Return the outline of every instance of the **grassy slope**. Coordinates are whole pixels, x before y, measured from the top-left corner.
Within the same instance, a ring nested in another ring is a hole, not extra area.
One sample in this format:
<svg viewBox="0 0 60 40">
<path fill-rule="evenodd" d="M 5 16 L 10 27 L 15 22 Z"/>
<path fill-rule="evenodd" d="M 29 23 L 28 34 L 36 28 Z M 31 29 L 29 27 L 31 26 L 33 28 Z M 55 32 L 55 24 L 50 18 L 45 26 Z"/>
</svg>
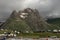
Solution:
<svg viewBox="0 0 60 40">
<path fill-rule="evenodd" d="M 25 32 L 28 30 L 29 31 L 31 31 L 29 27 L 26 23 L 26 22 L 20 19 L 19 20 L 21 21 L 16 21 L 16 19 L 15 18 L 12 18 L 8 19 L 4 28 L 7 29 L 20 31 Z"/>
<path fill-rule="evenodd" d="M 55 18 L 53 19 L 48 19 L 47 22 L 49 23 L 56 24 L 60 24 L 60 18 Z"/>
<path fill-rule="evenodd" d="M 11 18 L 10 20 L 9 18 L 6 24 L 8 24 L 4 27 L 11 30 L 19 30 L 23 32 L 27 32 L 25 31 L 28 30 L 31 31 L 29 27 L 26 23 L 25 21 L 20 19 L 20 21 L 16 21 L 16 19 L 15 18 Z M 60 33 L 55 33 L 46 32 L 42 33 L 28 33 L 18 34 L 18 37 L 30 37 L 34 38 L 45 37 L 52 36 L 56 36 L 60 37 Z M 51 25 L 56 24 L 56 25 L 60 23 L 56 20 L 58 19 L 52 19 L 54 20 L 49 20 L 48 24 L 49 22 Z M 50 29 L 56 29 L 57 28 L 58 30 L 57 26 L 54 27 Z M 58 20 L 60 21 L 59 18 Z M 56 23 L 55 24 L 55 22 L 56 22 Z M 27 29 L 27 28 L 28 28 L 29 29 Z"/>
<path fill-rule="evenodd" d="M 60 18 L 56 18 L 52 19 L 49 19 L 46 21 L 50 24 L 52 25 L 50 26 L 54 26 L 53 29 L 60 29 Z"/>
</svg>

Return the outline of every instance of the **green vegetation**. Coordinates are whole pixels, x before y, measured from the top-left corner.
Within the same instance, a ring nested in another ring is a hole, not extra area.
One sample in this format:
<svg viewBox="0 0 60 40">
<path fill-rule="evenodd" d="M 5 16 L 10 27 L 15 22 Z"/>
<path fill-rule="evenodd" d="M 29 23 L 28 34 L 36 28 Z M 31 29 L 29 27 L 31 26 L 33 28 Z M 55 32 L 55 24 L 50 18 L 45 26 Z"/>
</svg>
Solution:
<svg viewBox="0 0 60 40">
<path fill-rule="evenodd" d="M 54 36 L 60 37 L 60 33 L 56 32 L 58 33 L 49 32 L 45 32 L 35 33 L 21 33 L 21 32 L 18 34 L 16 34 L 16 32 L 11 30 L 3 29 L 5 30 L 0 30 L 0 34 L 6 34 L 3 32 L 10 33 L 18 35 L 15 37 L 22 37 L 26 38 L 24 37 L 33 38 L 44 38 Z"/>
<path fill-rule="evenodd" d="M 47 22 L 51 24 L 60 24 L 60 18 L 51 18 L 53 19 L 48 19 Z"/>
<path fill-rule="evenodd" d="M 50 28 L 47 27 L 49 27 L 48 23 L 44 20 L 43 19 L 39 14 L 38 10 L 34 9 L 35 10 L 28 8 L 24 10 L 19 12 L 13 11 L 12 13 L 5 23 L 2 27 L 4 29 L 12 30 L 15 31 L 15 30 L 25 33 L 28 31 L 28 33 L 39 31 L 44 31 L 45 29 L 45 31 Z M 23 16 L 25 18 L 22 18 Z M 30 9 L 30 13 L 29 11 Z M 27 16 L 26 14 L 27 12 Z M 26 15 L 26 19 L 25 17 Z M 21 16 L 22 14 L 22 17 Z"/>
<path fill-rule="evenodd" d="M 4 29 L 8 29 L 9 31 L 9 29 L 15 31 L 15 30 L 23 32 L 24 32 L 28 31 L 26 30 L 31 31 L 29 27 L 26 23 L 26 22 L 20 19 L 20 21 L 15 21 L 18 19 L 12 18 L 14 19 L 9 19 L 5 25 L 7 26 L 4 26 Z"/>
<path fill-rule="evenodd" d="M 60 18 L 51 18 L 53 19 L 48 19 L 47 21 L 52 27 L 54 29 L 60 30 Z"/>
<path fill-rule="evenodd" d="M 60 33 L 56 33 L 50 32 L 46 32 L 34 33 L 22 33 L 16 34 L 14 31 L 10 30 L 0 30 L 0 34 L 4 34 L 4 32 L 8 33 L 8 32 L 18 35 L 15 37 L 24 37 L 35 38 L 44 38 L 54 36 L 60 37 Z"/>
<path fill-rule="evenodd" d="M 52 33 L 52 32 L 47 32 L 48 30 L 52 30 L 53 31 L 54 29 L 60 29 L 60 19 L 48 19 L 47 22 L 40 16 L 38 11 L 35 9 L 35 10 L 33 10 L 28 8 L 28 9 L 25 9 L 24 11 L 21 11 L 21 12 L 16 12 L 16 11 L 13 11 L 13 13 L 11 15 L 7 20 L 2 27 L 3 29 L 7 29 L 8 31 L 5 31 L 5 32 L 12 32 L 12 33 L 15 33 L 15 31 L 17 31 L 20 32 L 20 34 L 17 34 L 18 37 L 32 37 L 32 38 L 39 38 L 39 37 L 57 36 L 60 37 L 60 33 Z M 21 14 L 23 14 L 23 13 L 29 13 L 27 15 L 23 15 L 22 17 L 24 17 L 24 18 L 21 18 Z M 4 31 L 0 31 L 0 33 L 4 33 Z M 40 31 L 45 31 L 45 32 L 40 32 Z M 40 32 L 40 33 L 37 33 L 37 32 Z M 25 17 L 27 17 L 25 18 Z M 47 22 L 49 22 L 47 23 Z M 25 17 L 24 17 L 25 16 Z M 12 31 L 13 31 L 13 32 Z M 34 32 L 35 32 L 35 33 Z"/>
</svg>

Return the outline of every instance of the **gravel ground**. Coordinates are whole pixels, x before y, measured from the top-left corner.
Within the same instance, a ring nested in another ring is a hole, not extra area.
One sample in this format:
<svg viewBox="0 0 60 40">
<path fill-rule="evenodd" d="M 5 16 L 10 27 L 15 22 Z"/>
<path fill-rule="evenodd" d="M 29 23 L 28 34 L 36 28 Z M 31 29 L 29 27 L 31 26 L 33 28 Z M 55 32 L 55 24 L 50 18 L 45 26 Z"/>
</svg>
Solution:
<svg viewBox="0 0 60 40">
<path fill-rule="evenodd" d="M 23 38 L 19 39 L 15 38 L 10 38 L 5 40 L 60 40 L 60 38 L 41 38 L 37 39 L 27 38 Z"/>
</svg>

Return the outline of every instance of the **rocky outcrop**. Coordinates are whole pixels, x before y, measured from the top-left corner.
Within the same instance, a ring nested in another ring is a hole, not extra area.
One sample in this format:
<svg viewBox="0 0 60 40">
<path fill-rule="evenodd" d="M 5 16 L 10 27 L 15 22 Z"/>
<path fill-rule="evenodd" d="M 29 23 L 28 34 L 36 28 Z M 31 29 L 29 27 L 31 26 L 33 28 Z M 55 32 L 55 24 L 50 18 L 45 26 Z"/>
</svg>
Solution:
<svg viewBox="0 0 60 40">
<path fill-rule="evenodd" d="M 33 31 L 40 31 L 47 30 L 49 25 L 47 24 L 49 23 L 45 22 L 45 20 L 41 17 L 39 12 L 37 11 L 39 10 L 33 9 L 28 8 L 24 10 L 25 11 L 23 12 L 28 14 L 26 18 L 24 19 L 31 28 Z"/>
</svg>

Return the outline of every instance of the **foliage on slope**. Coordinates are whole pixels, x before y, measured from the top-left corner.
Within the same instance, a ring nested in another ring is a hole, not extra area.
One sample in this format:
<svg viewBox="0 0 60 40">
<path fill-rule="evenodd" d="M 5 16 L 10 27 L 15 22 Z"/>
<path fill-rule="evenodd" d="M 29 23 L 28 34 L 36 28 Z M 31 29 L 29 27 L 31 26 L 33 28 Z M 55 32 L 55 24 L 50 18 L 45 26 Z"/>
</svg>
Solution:
<svg viewBox="0 0 60 40">
<path fill-rule="evenodd" d="M 60 29 L 60 18 L 52 18 L 50 19 L 49 19 L 46 21 L 54 27 L 51 28 L 56 29 Z"/>
<path fill-rule="evenodd" d="M 39 10 L 33 9 L 28 8 L 22 11 L 18 11 L 20 12 L 13 11 L 9 18 L 8 19 L 3 26 L 4 30 L 5 29 L 18 30 L 18 31 L 25 32 L 30 32 L 35 31 L 33 32 L 38 31 L 45 31 L 49 29 L 50 27 L 48 23 L 41 17 L 38 11 Z"/>
</svg>

